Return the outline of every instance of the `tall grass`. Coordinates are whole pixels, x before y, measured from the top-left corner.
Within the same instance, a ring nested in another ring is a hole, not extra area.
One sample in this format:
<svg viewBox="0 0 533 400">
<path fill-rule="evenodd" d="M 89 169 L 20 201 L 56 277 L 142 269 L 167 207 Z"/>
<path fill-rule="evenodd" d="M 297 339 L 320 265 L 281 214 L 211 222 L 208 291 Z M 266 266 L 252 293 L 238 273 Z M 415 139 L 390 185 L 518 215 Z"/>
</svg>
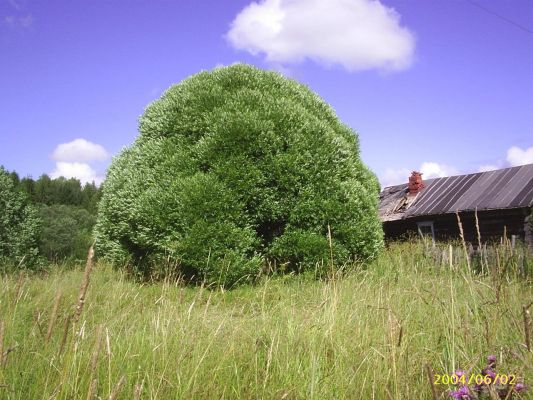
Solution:
<svg viewBox="0 0 533 400">
<path fill-rule="evenodd" d="M 0 371 L 0 398 L 7 399 L 403 399 L 446 398 L 448 386 L 432 384 L 427 374 L 450 374 L 458 368 L 475 371 L 483 367 L 487 354 L 497 354 L 499 362 L 498 372 L 517 375 L 527 384 L 533 384 L 533 353 L 526 342 L 533 332 L 529 307 L 533 301 L 530 253 L 503 245 L 486 252 L 483 267 L 490 271 L 481 275 L 469 268 L 462 247 L 434 246 L 421 243 L 392 244 L 371 266 L 359 267 L 327 281 L 317 281 L 304 276 L 268 277 L 254 287 L 242 287 L 229 291 L 184 286 L 178 281 L 139 284 L 104 263 L 95 265 L 83 295 L 83 309 L 76 320 L 80 290 L 88 279 L 84 271 L 53 268 L 46 274 L 28 276 L 11 274 L 3 276 L 0 291 L 0 323 L 4 328 L 1 342 L 3 367 Z"/>
</svg>

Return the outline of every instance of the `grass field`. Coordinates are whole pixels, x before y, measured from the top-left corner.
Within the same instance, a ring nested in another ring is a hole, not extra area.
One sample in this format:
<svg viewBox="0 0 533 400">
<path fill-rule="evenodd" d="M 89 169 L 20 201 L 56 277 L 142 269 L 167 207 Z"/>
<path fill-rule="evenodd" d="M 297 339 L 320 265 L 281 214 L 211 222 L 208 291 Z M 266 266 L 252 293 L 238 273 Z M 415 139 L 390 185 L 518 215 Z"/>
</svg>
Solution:
<svg viewBox="0 0 533 400">
<path fill-rule="evenodd" d="M 533 384 L 533 352 L 526 347 L 533 341 L 533 323 L 526 309 L 533 301 L 532 267 L 533 259 L 522 251 L 503 246 L 483 264 L 484 274 L 473 274 L 467 265 L 461 246 L 453 248 L 451 262 L 447 247 L 432 251 L 420 243 L 393 244 L 370 266 L 354 268 L 329 280 L 318 281 L 306 276 L 270 277 L 253 286 L 242 287 L 229 291 L 184 286 L 178 282 L 138 283 L 107 265 L 95 264 L 79 320 L 75 322 L 77 298 L 84 281 L 84 268 L 68 269 L 53 266 L 47 274 L 19 275 L 11 273 L 3 276 L 0 294 L 0 354 L 4 354 L 0 371 L 0 399 L 7 399 L 349 399 L 420 399 L 447 398 L 452 385 L 430 385 L 429 371 L 436 375 L 452 374 L 459 367 L 476 374 L 484 366 L 488 355 L 497 355 L 499 374 L 514 374 L 527 385 Z M 533 398 L 531 389 L 520 396 L 513 394 L 513 398 Z"/>
</svg>

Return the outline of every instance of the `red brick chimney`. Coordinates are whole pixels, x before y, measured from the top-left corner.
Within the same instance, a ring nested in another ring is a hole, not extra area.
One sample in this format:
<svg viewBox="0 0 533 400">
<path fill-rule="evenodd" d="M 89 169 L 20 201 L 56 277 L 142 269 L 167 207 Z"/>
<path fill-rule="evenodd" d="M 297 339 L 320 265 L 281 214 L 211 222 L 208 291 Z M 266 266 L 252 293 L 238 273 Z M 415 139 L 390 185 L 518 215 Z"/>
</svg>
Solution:
<svg viewBox="0 0 533 400">
<path fill-rule="evenodd" d="M 410 196 L 411 195 L 416 195 L 421 189 L 425 187 L 425 186 L 422 179 L 422 173 L 421 173 L 417 171 L 412 171 L 412 173 L 409 179 L 408 187 Z"/>
</svg>

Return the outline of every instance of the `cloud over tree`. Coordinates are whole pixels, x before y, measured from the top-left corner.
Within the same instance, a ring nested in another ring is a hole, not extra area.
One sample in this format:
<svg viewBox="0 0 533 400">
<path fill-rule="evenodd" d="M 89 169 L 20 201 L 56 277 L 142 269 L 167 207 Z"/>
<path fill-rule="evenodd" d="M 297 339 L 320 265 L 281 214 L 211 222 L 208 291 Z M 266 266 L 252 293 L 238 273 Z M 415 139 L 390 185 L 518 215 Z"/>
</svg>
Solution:
<svg viewBox="0 0 533 400">
<path fill-rule="evenodd" d="M 49 174 L 53 179 L 62 176 L 69 178 L 77 178 L 83 183 L 90 182 L 101 183 L 103 177 L 94 170 L 90 163 L 96 161 L 102 161 L 107 160 L 110 156 L 104 147 L 98 144 L 94 143 L 82 138 L 78 138 L 70 142 L 59 144 L 55 149 L 52 155 L 52 159 L 56 161 L 56 168 Z"/>
<path fill-rule="evenodd" d="M 349 71 L 376 69 L 385 70 L 402 70 L 412 65 L 415 46 L 414 36 L 408 29 L 400 25 L 400 15 L 393 9 L 385 6 L 378 1 L 368 0 L 330 0 L 326 2 L 319 0 L 264 0 L 258 3 L 253 2 L 242 10 L 235 18 L 227 35 L 229 42 L 237 49 L 246 51 L 254 55 L 263 54 L 268 62 L 279 64 L 297 63 L 308 59 L 323 65 L 340 65 Z"/>
</svg>

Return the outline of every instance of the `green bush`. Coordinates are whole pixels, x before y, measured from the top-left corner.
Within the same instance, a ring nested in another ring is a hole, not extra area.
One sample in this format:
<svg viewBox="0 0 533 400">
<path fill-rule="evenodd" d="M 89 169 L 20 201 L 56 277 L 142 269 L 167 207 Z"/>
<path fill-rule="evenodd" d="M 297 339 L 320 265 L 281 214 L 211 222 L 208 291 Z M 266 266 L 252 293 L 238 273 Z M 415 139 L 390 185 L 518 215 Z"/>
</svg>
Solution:
<svg viewBox="0 0 533 400">
<path fill-rule="evenodd" d="M 373 258 L 382 246 L 382 230 L 377 214 L 379 186 L 375 177 L 360 161 L 357 136 L 351 129 L 340 122 L 332 109 L 308 88 L 277 73 L 265 71 L 246 65 L 235 65 L 197 74 L 172 87 L 158 100 L 149 105 L 140 121 L 140 134 L 135 143 L 114 159 L 105 182 L 96 226 L 97 250 L 99 255 L 119 263 L 130 262 L 148 275 L 155 263 L 176 260 L 180 272 L 211 282 L 230 284 L 256 275 L 265 260 L 287 265 L 293 270 L 302 271 L 330 259 L 328 224 L 332 232 L 333 258 L 337 264 Z"/>
<path fill-rule="evenodd" d="M 28 203 L 28 199 L 23 193 L 16 190 L 15 183 L 12 178 L 3 167 L 0 167 L 0 267 L 24 265 L 29 266 L 35 265 L 38 259 L 38 255 L 37 238 L 40 227 L 40 221 L 37 215 L 35 208 Z"/>
<path fill-rule="evenodd" d="M 56 261 L 68 258 L 82 260 L 86 258 L 88 249 L 92 241 L 92 230 L 96 221 L 96 217 L 92 215 L 86 210 L 80 207 L 55 204 L 50 206 L 42 205 L 39 209 L 39 215 L 42 221 L 42 227 L 39 238 L 39 245 L 40 253 L 49 260 Z"/>
</svg>

